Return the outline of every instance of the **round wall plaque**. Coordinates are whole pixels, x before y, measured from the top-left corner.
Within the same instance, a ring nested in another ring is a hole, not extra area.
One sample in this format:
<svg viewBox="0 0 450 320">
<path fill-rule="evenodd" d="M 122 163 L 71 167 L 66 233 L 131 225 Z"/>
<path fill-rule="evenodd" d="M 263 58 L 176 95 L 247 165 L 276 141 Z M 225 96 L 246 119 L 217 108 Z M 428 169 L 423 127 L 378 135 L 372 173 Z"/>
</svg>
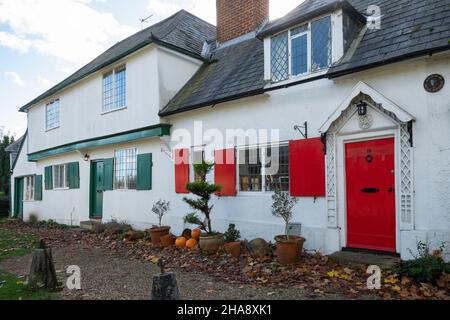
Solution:
<svg viewBox="0 0 450 320">
<path fill-rule="evenodd" d="M 426 91 L 431 93 L 435 93 L 439 91 L 444 87 L 445 81 L 444 77 L 441 75 L 437 74 L 433 74 L 426 78 L 424 82 L 424 87 Z"/>
<path fill-rule="evenodd" d="M 374 121 L 372 116 L 373 115 L 367 114 L 363 116 L 359 116 L 359 125 L 361 129 L 366 130 L 370 129 L 372 126 Z"/>
</svg>

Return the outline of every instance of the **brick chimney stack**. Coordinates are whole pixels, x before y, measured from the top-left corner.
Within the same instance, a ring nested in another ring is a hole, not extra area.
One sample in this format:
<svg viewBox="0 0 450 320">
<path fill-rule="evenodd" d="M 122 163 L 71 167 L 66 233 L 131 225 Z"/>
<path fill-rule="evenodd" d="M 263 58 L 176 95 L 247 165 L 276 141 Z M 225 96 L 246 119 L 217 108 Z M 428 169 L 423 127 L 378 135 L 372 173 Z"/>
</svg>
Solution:
<svg viewBox="0 0 450 320">
<path fill-rule="evenodd" d="M 231 40 L 258 29 L 261 25 L 269 19 L 269 0 L 216 0 L 217 10 L 217 32 L 218 42 L 222 43 Z"/>
</svg>

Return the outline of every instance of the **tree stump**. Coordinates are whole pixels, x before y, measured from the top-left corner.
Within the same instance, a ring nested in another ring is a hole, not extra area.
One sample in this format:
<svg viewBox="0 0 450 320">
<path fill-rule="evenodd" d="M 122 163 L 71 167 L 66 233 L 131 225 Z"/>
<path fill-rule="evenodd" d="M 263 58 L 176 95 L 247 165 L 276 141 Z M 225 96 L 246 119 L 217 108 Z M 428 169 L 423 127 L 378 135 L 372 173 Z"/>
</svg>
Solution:
<svg viewBox="0 0 450 320">
<path fill-rule="evenodd" d="M 153 283 L 152 287 L 151 300 L 162 301 L 171 301 L 180 300 L 180 295 L 175 274 L 171 272 L 166 273 L 164 270 L 164 263 L 161 258 L 158 265 L 161 269 L 161 274 L 157 275 L 153 277 Z"/>
<path fill-rule="evenodd" d="M 43 240 L 41 240 L 39 248 L 34 251 L 28 280 L 28 284 L 29 288 L 34 289 L 46 289 L 50 291 L 56 291 L 58 286 L 57 278 L 53 260 L 52 256 L 52 252 L 51 248 L 48 248 Z"/>
</svg>

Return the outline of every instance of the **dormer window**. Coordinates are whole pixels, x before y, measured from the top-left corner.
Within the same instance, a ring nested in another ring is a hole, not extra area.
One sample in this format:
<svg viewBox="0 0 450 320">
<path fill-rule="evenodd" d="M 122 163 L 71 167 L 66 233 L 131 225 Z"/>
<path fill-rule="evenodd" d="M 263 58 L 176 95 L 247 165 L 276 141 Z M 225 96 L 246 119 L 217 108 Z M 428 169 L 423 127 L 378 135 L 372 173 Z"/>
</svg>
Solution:
<svg viewBox="0 0 450 320">
<path fill-rule="evenodd" d="M 327 68 L 331 65 L 332 59 L 331 20 L 331 16 L 325 17 L 291 29 L 272 37 L 271 40 L 271 78 L 272 82 L 277 82 L 289 79 L 291 77 L 295 77 L 307 75 L 311 73 L 320 71 Z"/>
</svg>

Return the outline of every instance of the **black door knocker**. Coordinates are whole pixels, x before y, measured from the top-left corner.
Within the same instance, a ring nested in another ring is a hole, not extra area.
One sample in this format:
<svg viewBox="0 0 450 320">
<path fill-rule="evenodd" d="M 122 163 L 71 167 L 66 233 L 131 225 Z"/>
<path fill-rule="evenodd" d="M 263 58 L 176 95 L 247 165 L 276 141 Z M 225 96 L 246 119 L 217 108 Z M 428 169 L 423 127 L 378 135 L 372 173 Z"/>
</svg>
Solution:
<svg viewBox="0 0 450 320">
<path fill-rule="evenodd" d="M 366 156 L 366 160 L 368 163 L 372 163 L 373 161 L 373 159 L 372 150 L 368 149 L 370 150 L 367 150 L 368 155 Z"/>
</svg>

